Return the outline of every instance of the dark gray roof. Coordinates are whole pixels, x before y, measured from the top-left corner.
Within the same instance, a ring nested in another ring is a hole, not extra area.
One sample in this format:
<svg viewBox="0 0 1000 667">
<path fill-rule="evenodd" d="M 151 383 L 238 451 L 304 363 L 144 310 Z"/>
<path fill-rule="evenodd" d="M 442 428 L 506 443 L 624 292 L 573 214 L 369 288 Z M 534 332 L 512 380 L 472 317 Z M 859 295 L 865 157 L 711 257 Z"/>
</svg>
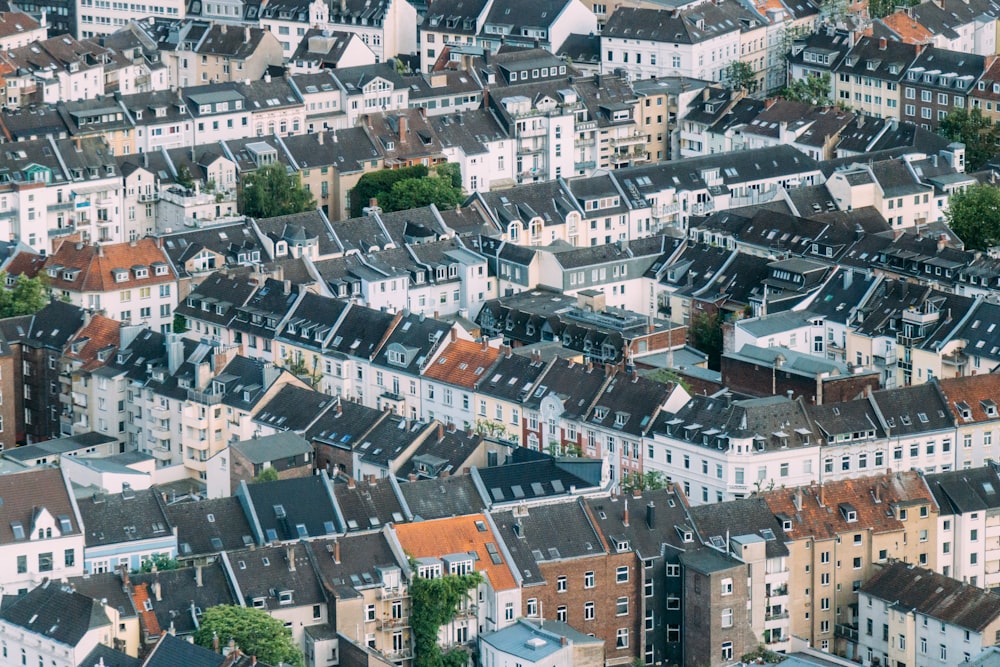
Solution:
<svg viewBox="0 0 1000 667">
<path fill-rule="evenodd" d="M 359 590 L 383 586 L 383 573 L 391 569 L 399 570 L 400 566 L 384 531 L 370 531 L 365 533 L 352 534 L 333 539 L 322 539 L 309 541 L 307 548 L 311 551 L 313 561 L 325 586 L 333 591 L 335 596 L 340 599 L 360 596 Z"/>
<path fill-rule="evenodd" d="M 133 585 L 147 584 L 153 612 L 161 629 L 168 632 L 172 628 L 179 635 L 191 635 L 197 630 L 196 616 L 212 606 L 237 604 L 237 600 L 231 590 L 228 578 L 221 562 L 217 560 L 209 564 L 151 573 L 136 574 L 130 575 Z M 160 599 L 156 599 L 154 582 L 159 582 Z M 201 584 L 197 584 L 200 569 Z"/>
<path fill-rule="evenodd" d="M 122 652 L 116 650 L 103 644 L 97 644 L 91 652 L 78 663 L 78 667 L 140 667 L 141 661 Z"/>
<path fill-rule="evenodd" d="M 525 587 L 546 583 L 538 564 L 550 561 L 603 556 L 605 552 L 602 541 L 590 521 L 581 499 L 572 499 L 567 501 L 510 510 L 492 512 L 492 516 L 500 537 L 507 546 L 516 567 L 522 574 Z"/>
<path fill-rule="evenodd" d="M 667 546 L 676 551 L 698 548 L 698 544 L 685 543 L 675 527 L 680 526 L 694 527 L 686 499 L 672 487 L 651 491 L 644 491 L 639 495 L 590 498 L 586 501 L 589 505 L 592 519 L 609 543 L 627 542 L 641 559 L 660 558 L 668 552 Z M 626 505 L 629 513 L 629 520 L 625 520 Z"/>
<path fill-rule="evenodd" d="M 163 633 L 160 639 L 143 663 L 143 667 L 176 667 L 181 664 L 187 667 L 221 667 L 225 659 L 222 655 L 196 645 L 168 633 Z"/>
<path fill-rule="evenodd" d="M 178 554 L 181 559 L 245 547 L 253 543 L 253 532 L 243 508 L 236 497 L 221 498 L 168 504 L 165 510 L 172 526 L 177 528 Z"/>
<path fill-rule="evenodd" d="M 303 529 L 307 536 L 315 537 L 338 532 L 338 518 L 334 509 L 332 485 L 325 474 L 301 478 L 293 478 L 247 485 L 239 490 L 238 495 L 244 497 L 244 488 L 251 501 L 260 528 L 263 532 L 263 542 L 270 542 L 299 539 Z"/>
<path fill-rule="evenodd" d="M 937 385 L 932 383 L 889 389 L 873 392 L 872 397 L 888 427 L 888 436 L 905 436 L 954 428 L 954 419 Z"/>
<path fill-rule="evenodd" d="M 414 520 L 429 520 L 477 513 L 483 511 L 487 506 L 480 494 L 475 483 L 470 475 L 456 475 L 444 478 L 399 483 L 400 491 Z"/>
<path fill-rule="evenodd" d="M 170 537 L 172 528 L 165 514 L 163 502 L 158 492 L 150 489 L 136 491 L 126 487 L 121 493 L 107 495 L 99 493 L 89 498 L 81 499 L 78 504 L 83 523 L 86 528 L 85 541 L 88 547 L 131 542 L 138 540 Z"/>
<path fill-rule="evenodd" d="M 307 388 L 286 384 L 265 404 L 259 409 L 254 418 L 255 422 L 288 431 L 303 433 L 311 426 L 316 419 L 326 412 L 335 401 L 329 395 Z"/>
<path fill-rule="evenodd" d="M 238 586 L 247 606 L 255 606 L 254 599 L 263 599 L 265 609 L 273 611 L 289 606 L 280 602 L 281 592 L 289 591 L 292 595 L 291 607 L 308 606 L 325 602 L 322 584 L 307 555 L 308 542 L 302 542 L 260 547 L 253 550 L 244 550 L 228 553 L 227 557 Z"/>
<path fill-rule="evenodd" d="M 491 505 L 516 502 L 526 499 L 562 496 L 586 489 L 593 489 L 595 485 L 582 478 L 560 465 L 559 459 L 547 456 L 538 459 L 476 469 L 476 474 L 489 497 Z"/>
<path fill-rule="evenodd" d="M 725 543 L 725 538 L 748 534 L 763 538 L 765 542 L 765 553 L 768 558 L 787 557 L 789 553 L 781 522 L 772 512 L 764 499 L 759 496 L 725 502 L 698 506 L 690 508 L 690 513 L 702 541 L 707 545 L 719 542 L 714 538 L 721 537 L 725 549 L 729 550 L 729 545 Z"/>
<path fill-rule="evenodd" d="M 740 29 L 739 25 L 731 20 L 713 4 L 707 3 L 678 11 L 672 10 L 642 9 L 620 6 L 609 18 L 602 32 L 603 36 L 615 38 L 685 44 L 696 44 Z"/>
<path fill-rule="evenodd" d="M 926 475 L 926 481 L 938 504 L 941 515 L 964 514 L 971 512 L 993 510 L 1000 508 L 1000 476 L 996 462 L 986 466 L 964 470 L 957 470 Z"/>
<path fill-rule="evenodd" d="M 11 625 L 74 648 L 90 630 L 111 625 L 100 601 L 70 590 L 64 590 L 56 581 L 49 580 L 18 598 L 10 604 L 5 604 L 0 612 L 0 619 Z"/>
<path fill-rule="evenodd" d="M 233 443 L 229 446 L 253 463 L 268 463 L 278 460 L 312 453 L 312 448 L 308 441 L 291 431 L 286 431 L 275 434 Z"/>
<path fill-rule="evenodd" d="M 392 484 L 387 477 L 377 481 L 365 482 L 334 483 L 334 495 L 348 532 L 365 531 L 391 523 L 407 523 L 406 512 L 401 503 Z"/>
</svg>

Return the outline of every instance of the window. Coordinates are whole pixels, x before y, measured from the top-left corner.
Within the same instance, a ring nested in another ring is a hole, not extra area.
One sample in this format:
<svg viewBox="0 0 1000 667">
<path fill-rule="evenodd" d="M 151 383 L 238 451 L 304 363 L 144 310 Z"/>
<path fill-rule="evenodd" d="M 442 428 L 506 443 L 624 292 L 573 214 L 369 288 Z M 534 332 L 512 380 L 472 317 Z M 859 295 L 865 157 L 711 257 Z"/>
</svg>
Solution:
<svg viewBox="0 0 1000 667">
<path fill-rule="evenodd" d="M 75 566 L 75 549 L 66 549 L 64 553 L 64 564 L 67 568 Z"/>
<path fill-rule="evenodd" d="M 559 576 L 557 580 L 557 592 L 566 592 L 567 588 L 567 576 Z"/>
<path fill-rule="evenodd" d="M 629 580 L 629 566 L 619 566 L 616 571 L 616 583 L 627 583 Z"/>
<path fill-rule="evenodd" d="M 721 613 L 721 628 L 731 628 L 733 625 L 733 608 L 724 608 Z"/>
<path fill-rule="evenodd" d="M 538 600 L 535 598 L 531 598 L 527 600 L 526 607 L 526 615 L 529 617 L 538 617 Z"/>
<path fill-rule="evenodd" d="M 53 570 L 53 554 L 49 552 L 38 554 L 38 568 L 39 572 L 48 572 Z"/>
<path fill-rule="evenodd" d="M 629 597 L 618 597 L 616 603 L 616 616 L 623 616 L 628 614 L 629 606 Z"/>
<path fill-rule="evenodd" d="M 585 573 L 584 580 L 584 588 L 595 588 L 595 574 L 592 570 Z"/>
<path fill-rule="evenodd" d="M 17 573 L 22 574 L 27 572 L 27 555 L 17 555 Z"/>
<path fill-rule="evenodd" d="M 585 603 L 584 608 L 584 620 L 594 620 L 595 616 L 595 603 L 591 601 Z"/>
<path fill-rule="evenodd" d="M 722 643 L 721 648 L 721 659 L 724 661 L 731 661 L 733 658 L 733 644 L 730 640 Z"/>
<path fill-rule="evenodd" d="M 565 605 L 557 606 L 556 620 L 563 622 L 567 622 L 567 608 Z"/>
<path fill-rule="evenodd" d="M 629 646 L 629 628 L 618 628 L 616 635 L 616 649 L 627 649 Z"/>
<path fill-rule="evenodd" d="M 721 595 L 726 596 L 733 594 L 733 580 L 730 578 L 726 578 L 721 581 Z"/>
<path fill-rule="evenodd" d="M 666 564 L 666 577 L 680 577 L 680 564 Z"/>
</svg>

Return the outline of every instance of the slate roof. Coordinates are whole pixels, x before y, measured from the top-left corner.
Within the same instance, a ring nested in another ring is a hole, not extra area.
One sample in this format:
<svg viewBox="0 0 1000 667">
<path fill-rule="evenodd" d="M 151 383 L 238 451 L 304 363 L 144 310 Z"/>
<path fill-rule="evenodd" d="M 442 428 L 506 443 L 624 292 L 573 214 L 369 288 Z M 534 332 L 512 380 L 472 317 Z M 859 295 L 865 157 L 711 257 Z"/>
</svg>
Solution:
<svg viewBox="0 0 1000 667">
<path fill-rule="evenodd" d="M 220 560 L 208 564 L 150 573 L 131 574 L 132 585 L 139 586 L 145 584 L 150 593 L 151 612 L 156 617 L 156 625 L 168 634 L 171 627 L 180 635 L 192 635 L 197 629 L 196 615 L 213 606 L 237 604 L 237 600 L 230 588 L 229 580 Z M 156 599 L 154 582 L 159 582 L 160 599 Z M 197 583 L 198 569 L 200 569 L 201 585 Z"/>
<path fill-rule="evenodd" d="M 352 304 L 342 319 L 327 347 L 327 354 L 334 356 L 346 355 L 363 359 L 371 359 L 377 348 L 390 330 L 394 328 L 397 315 L 368 307 Z"/>
<path fill-rule="evenodd" d="M 264 262 L 270 259 L 251 227 L 244 223 L 229 224 L 213 225 L 205 228 L 189 229 L 161 235 L 157 237 L 162 243 L 162 247 L 181 277 L 186 277 L 190 275 L 184 264 L 206 249 L 223 256 L 228 266 L 239 265 L 239 254 L 257 251 Z"/>
<path fill-rule="evenodd" d="M 120 570 L 116 572 L 92 573 L 81 576 L 68 578 L 64 583 L 64 587 L 93 599 L 98 600 L 117 611 L 121 618 L 125 619 L 138 617 L 130 595 L 123 583 Z"/>
<path fill-rule="evenodd" d="M 726 21 L 727 15 L 712 4 L 701 4 L 681 11 L 631 8 L 620 6 L 608 19 L 601 34 L 607 37 L 682 44 L 697 44 L 740 29 L 732 20 Z"/>
<path fill-rule="evenodd" d="M 253 532 L 239 499 L 234 497 L 167 504 L 164 510 L 171 525 L 177 528 L 178 554 L 180 558 L 185 558 L 247 547 L 253 543 Z"/>
<path fill-rule="evenodd" d="M 396 474 L 402 477 L 414 474 L 420 477 L 435 477 L 460 473 L 470 459 L 480 448 L 484 441 L 483 435 L 469 431 L 450 431 L 438 422 L 435 431 L 419 445 L 410 457 L 399 465 Z"/>
<path fill-rule="evenodd" d="M 264 424 L 282 430 L 298 433 L 303 433 L 336 402 L 329 395 L 307 388 L 286 384 L 265 404 L 260 407 L 254 418 L 255 423 Z"/>
<path fill-rule="evenodd" d="M 611 547 L 617 549 L 617 542 L 627 541 L 640 559 L 659 558 L 669 553 L 698 547 L 684 542 L 674 527 L 679 526 L 694 527 L 687 500 L 675 486 L 651 491 L 645 491 L 638 495 L 589 498 L 585 500 L 589 508 L 589 517 Z M 629 510 L 629 520 L 625 520 L 626 502 Z"/>
<path fill-rule="evenodd" d="M 574 499 L 569 501 L 494 512 L 492 517 L 500 537 L 506 545 L 515 566 L 522 574 L 524 586 L 541 585 L 546 583 L 538 564 L 552 561 L 603 556 L 608 552 L 607 546 L 590 521 L 582 499 Z"/>
<path fill-rule="evenodd" d="M 1000 595 L 914 565 L 898 561 L 894 561 L 876 571 L 861 587 L 861 592 L 901 608 L 913 611 L 951 625 L 979 632 L 995 621 L 1000 613 Z"/>
<path fill-rule="evenodd" d="M 384 530 L 347 535 L 339 538 L 312 540 L 307 545 L 324 587 L 340 600 L 360 597 L 360 590 L 382 587 L 384 583 L 383 574 L 393 570 L 402 571 Z"/>
<path fill-rule="evenodd" d="M 871 394 L 873 400 L 889 428 L 888 434 L 891 438 L 950 429 L 954 428 L 954 420 L 937 386 L 932 383 L 876 391 Z"/>
<path fill-rule="evenodd" d="M 258 606 L 254 600 L 263 598 L 265 609 L 272 612 L 287 606 L 298 607 L 324 603 L 323 585 L 311 564 L 307 553 L 308 542 L 302 542 L 231 552 L 227 554 L 230 571 L 234 576 L 241 595 L 247 606 Z M 279 595 L 282 591 L 292 591 L 291 603 L 282 604 Z"/>
<path fill-rule="evenodd" d="M 561 496 L 594 487 L 594 485 L 560 465 L 559 461 L 551 457 L 536 459 L 476 469 L 476 474 L 492 505 L 521 501 L 527 499 Z"/>
<path fill-rule="evenodd" d="M 136 540 L 170 537 L 172 529 L 164 511 L 164 504 L 158 492 L 150 489 L 136 491 L 125 487 L 122 492 L 117 494 L 94 494 L 90 499 L 83 499 L 78 502 L 79 509 L 85 528 L 85 542 L 87 547 L 124 543 Z"/>
<path fill-rule="evenodd" d="M 726 502 L 691 507 L 689 512 L 701 540 L 704 544 L 716 546 L 721 543 L 727 552 L 730 546 L 725 543 L 725 536 L 734 537 L 747 533 L 765 539 L 765 553 L 768 558 L 788 557 L 789 553 L 786 543 L 789 539 L 783 532 L 781 522 L 761 496 L 755 496 Z"/>
<path fill-rule="evenodd" d="M 263 533 L 263 541 L 267 543 L 302 538 L 299 526 L 303 526 L 307 536 L 314 537 L 336 533 L 339 522 L 334 506 L 332 485 L 324 473 L 302 478 L 294 478 L 246 485 L 245 493 L 251 500 L 256 521 Z M 240 496 L 245 497 L 241 487 Z"/>
<path fill-rule="evenodd" d="M 426 317 L 421 314 L 405 313 L 397 325 L 388 334 L 372 359 L 372 365 L 387 368 L 397 369 L 401 372 L 416 375 L 424 368 L 427 358 L 448 339 L 448 333 L 452 325 L 446 322 Z M 402 355 L 395 361 L 390 360 L 389 352 L 397 352 Z"/>
<path fill-rule="evenodd" d="M 116 650 L 103 644 L 98 644 L 79 662 L 79 667 L 141 667 L 141 661 L 122 652 Z"/>
<path fill-rule="evenodd" d="M 308 440 L 348 450 L 352 449 L 374 426 L 388 417 L 385 412 L 354 402 L 341 399 L 332 409 L 328 410 L 310 426 L 304 435 Z"/>
<path fill-rule="evenodd" d="M 69 521 L 70 530 L 68 534 L 80 534 L 81 528 L 77 520 L 69 490 L 69 485 L 59 468 L 35 467 L 24 472 L 0 475 L 0 499 L 2 499 L 4 520 L 0 524 L 0 544 L 9 544 L 23 540 L 15 535 L 12 524 L 19 523 L 26 536 L 32 532 L 36 512 L 44 508 L 58 521 L 64 518 Z"/>
<path fill-rule="evenodd" d="M 49 580 L 0 609 L 0 619 L 11 625 L 67 646 L 74 647 L 93 629 L 109 626 L 110 622 L 99 600 L 94 600 L 85 595 L 65 590 L 56 582 Z"/>
<path fill-rule="evenodd" d="M 448 517 L 468 515 L 483 511 L 487 507 L 471 475 L 454 475 L 450 477 L 399 483 L 400 494 L 414 521 L 424 521 Z"/>
<path fill-rule="evenodd" d="M 186 667 L 221 667 L 226 657 L 207 649 L 196 645 L 168 633 L 163 633 L 159 640 L 143 663 L 143 667 L 175 667 L 180 664 Z"/>
<path fill-rule="evenodd" d="M 348 532 L 366 531 L 392 523 L 403 523 L 407 521 L 406 513 L 397 495 L 394 486 L 387 477 L 376 481 L 357 481 L 351 480 L 347 483 L 335 483 L 333 487 L 337 505 Z"/>
<path fill-rule="evenodd" d="M 796 489 L 779 489 L 760 494 L 773 514 L 790 517 L 792 529 L 784 531 L 788 539 L 806 539 L 821 540 L 832 539 L 841 533 L 855 532 L 862 527 L 870 529 L 877 534 L 903 530 L 906 524 L 899 520 L 893 510 L 896 506 L 927 505 L 932 513 L 938 511 L 932 495 L 923 478 L 917 471 L 907 471 L 829 482 L 821 486 L 813 485 Z M 841 507 L 846 504 L 856 511 L 856 520 L 849 523 Z"/>
<path fill-rule="evenodd" d="M 856 400 L 808 406 L 808 411 L 814 423 L 821 433 L 827 444 L 834 444 L 836 435 L 852 435 L 856 433 L 867 433 L 874 430 L 874 437 L 881 439 L 885 437 L 885 428 L 870 399 L 864 398 Z"/>
<path fill-rule="evenodd" d="M 1000 471 L 994 462 L 988 465 L 964 470 L 955 470 L 939 473 L 928 474 L 925 479 L 936 500 L 942 516 L 1000 509 Z"/>
<path fill-rule="evenodd" d="M 385 419 L 381 420 L 368 432 L 360 442 L 355 441 L 354 450 L 364 462 L 378 467 L 388 469 L 394 467 L 409 446 L 426 435 L 430 427 L 418 421 L 411 422 L 404 418 L 390 412 Z"/>
<path fill-rule="evenodd" d="M 634 437 L 646 435 L 658 413 L 665 404 L 674 388 L 673 384 L 660 382 L 637 374 L 617 371 L 597 398 L 585 418 L 585 423 L 603 426 Z"/>
</svg>

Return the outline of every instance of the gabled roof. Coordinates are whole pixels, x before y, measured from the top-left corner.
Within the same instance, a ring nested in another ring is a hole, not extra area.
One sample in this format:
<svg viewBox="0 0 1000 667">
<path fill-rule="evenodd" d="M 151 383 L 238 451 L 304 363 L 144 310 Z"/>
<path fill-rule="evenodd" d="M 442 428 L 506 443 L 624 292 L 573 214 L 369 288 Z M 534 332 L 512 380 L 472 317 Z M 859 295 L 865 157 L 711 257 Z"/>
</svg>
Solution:
<svg viewBox="0 0 1000 667">
<path fill-rule="evenodd" d="M 55 276 L 49 276 L 53 289 L 62 289 L 80 292 L 99 292 L 116 291 L 175 281 L 176 277 L 167 257 L 154 239 L 146 238 L 132 242 L 99 245 L 65 242 L 46 260 L 45 270 L 55 270 Z M 139 268 L 146 269 L 146 277 L 139 277 Z M 116 280 L 116 275 L 121 275 L 125 280 Z"/>
<path fill-rule="evenodd" d="M 333 534 L 338 532 L 338 519 L 334 505 L 331 483 L 324 473 L 302 478 L 295 478 L 251 484 L 240 487 L 237 495 L 252 505 L 255 522 L 262 532 L 262 541 L 267 543 Z"/>
<path fill-rule="evenodd" d="M 870 395 L 888 427 L 888 433 L 890 437 L 906 436 L 954 428 L 955 421 L 938 388 L 933 382 L 913 386 L 875 391 Z"/>
<path fill-rule="evenodd" d="M 392 523 L 403 523 L 407 522 L 406 513 L 390 481 L 386 479 L 356 482 L 352 479 L 347 483 L 334 483 L 334 495 L 348 532 L 365 531 Z"/>
<path fill-rule="evenodd" d="M 969 423 L 984 423 L 1000 420 L 1000 410 L 997 403 L 1000 398 L 1000 374 L 985 373 L 978 375 L 937 380 L 938 385 L 954 421 L 960 426 Z"/>
<path fill-rule="evenodd" d="M 453 475 L 448 477 L 399 483 L 400 493 L 415 521 L 423 521 L 472 514 L 483 511 L 487 506 L 479 491 L 471 475 Z"/>
<path fill-rule="evenodd" d="M 143 663 L 143 667 L 175 667 L 180 664 L 186 667 L 221 667 L 226 658 L 219 654 L 191 643 L 181 638 L 165 632 L 161 635 L 159 640 Z"/>
<path fill-rule="evenodd" d="M 941 516 L 1000 509 L 1000 475 L 996 464 L 992 463 L 982 467 L 931 474 L 927 475 L 927 483 L 940 508 Z"/>
<path fill-rule="evenodd" d="M 10 544 L 30 539 L 35 517 L 38 511 L 45 509 L 57 522 L 68 521 L 69 535 L 80 534 L 82 529 L 78 522 L 69 490 L 69 485 L 59 468 L 35 467 L 24 472 L 0 475 L 0 498 L 2 502 L 4 520 L 0 524 L 0 544 Z M 19 537 L 14 528 L 15 523 L 20 526 L 23 536 Z"/>
<path fill-rule="evenodd" d="M 494 591 L 505 591 L 515 588 L 517 583 L 511 571 L 512 566 L 497 548 L 498 537 L 492 531 L 484 514 L 471 515 L 425 521 L 396 526 L 395 530 L 400 544 L 406 553 L 416 559 L 439 558 L 451 555 L 464 555 L 475 554 L 473 566 L 485 575 Z"/>
<path fill-rule="evenodd" d="M 286 607 L 298 607 L 324 603 L 323 586 L 307 555 L 308 541 L 280 545 L 259 547 L 255 549 L 230 552 L 226 554 L 229 570 L 235 578 L 235 583 L 245 604 L 273 612 Z"/>
<path fill-rule="evenodd" d="M 500 355 L 498 349 L 487 344 L 464 340 L 456 340 L 448 343 L 438 356 L 435 362 L 429 366 L 423 374 L 428 379 L 466 388 L 473 388 L 481 381 L 486 370 L 490 369 Z"/>
<path fill-rule="evenodd" d="M 1000 614 L 1000 595 L 914 565 L 894 560 L 875 572 L 861 587 L 861 593 L 880 599 L 894 606 L 928 616 L 941 622 L 978 632 L 995 622 Z"/>
<path fill-rule="evenodd" d="M 550 561 L 603 556 L 608 553 L 608 547 L 590 520 L 582 499 L 577 498 L 555 503 L 492 512 L 492 517 L 500 536 L 504 541 L 517 569 L 521 572 L 525 586 L 545 584 L 545 579 L 538 565 Z"/>
<path fill-rule="evenodd" d="M 782 529 L 782 524 L 763 498 L 757 496 L 725 502 L 691 507 L 689 511 L 702 542 L 728 551 L 730 547 L 725 538 L 750 534 L 763 538 L 765 542 L 765 553 L 768 558 L 788 557 L 789 551 L 785 543 L 789 540 Z"/>
<path fill-rule="evenodd" d="M 156 628 L 169 634 L 172 629 L 178 635 L 191 635 L 198 629 L 198 614 L 213 606 L 237 604 L 237 600 L 231 591 L 228 578 L 219 559 L 207 564 L 153 573 L 138 573 L 130 575 L 132 583 L 135 587 L 146 586 L 151 610 L 140 609 L 145 621 L 150 613 L 156 620 L 155 626 L 143 628 L 146 633 L 155 635 Z M 159 589 L 159 598 L 157 598 L 157 584 Z"/>
<path fill-rule="evenodd" d="M 399 582 L 396 586 L 403 585 L 400 565 L 387 537 L 387 528 L 382 530 L 348 535 L 336 538 L 312 540 L 308 542 L 307 546 L 325 589 L 332 592 L 337 599 L 359 598 L 361 590 L 381 587 L 392 588 L 383 575 L 395 570 Z"/>
<path fill-rule="evenodd" d="M 119 345 L 121 323 L 117 321 L 99 314 L 94 314 L 91 319 L 69 342 L 68 347 L 64 353 L 66 357 L 79 363 L 79 370 L 85 372 L 108 363 L 112 358 Z"/>
<path fill-rule="evenodd" d="M 265 404 L 256 412 L 254 419 L 255 423 L 264 424 L 282 430 L 300 433 L 304 432 L 336 402 L 328 395 L 309 388 L 286 384 Z"/>
<path fill-rule="evenodd" d="M 717 38 L 725 34 L 740 30 L 739 26 L 712 4 L 704 3 L 694 7 L 677 10 L 644 9 L 619 6 L 608 19 L 601 34 L 606 37 L 684 44 L 695 44 Z"/>
<path fill-rule="evenodd" d="M 92 630 L 109 626 L 110 622 L 100 601 L 70 590 L 64 590 L 56 581 L 48 580 L 46 582 L 18 598 L 11 605 L 5 605 L 0 613 L 0 619 L 34 635 L 40 635 L 50 640 L 73 648 Z"/>
<path fill-rule="evenodd" d="M 172 528 L 165 514 L 162 500 L 159 493 L 150 489 L 136 491 L 126 486 L 121 493 L 113 494 L 95 493 L 90 499 L 81 499 L 78 504 L 85 527 L 85 539 L 87 547 L 126 543 L 138 540 L 167 538 L 171 536 Z"/>
<path fill-rule="evenodd" d="M 251 462 L 262 464 L 312 453 L 312 448 L 308 441 L 290 430 L 275 434 L 232 443 L 230 447 Z"/>
<path fill-rule="evenodd" d="M 937 506 L 923 476 L 913 470 L 823 483 L 823 485 L 768 491 L 761 494 L 773 514 L 790 517 L 792 529 L 784 531 L 789 540 L 810 539 L 817 540 L 833 539 L 840 533 L 869 529 L 878 534 L 903 530 L 906 524 L 898 518 L 895 510 L 897 506 L 928 505 L 931 512 L 937 512 Z M 855 512 L 853 518 L 842 509 L 845 504 Z"/>
<path fill-rule="evenodd" d="M 238 498 L 234 497 L 167 504 L 165 509 L 170 525 L 177 528 L 178 556 L 185 559 L 190 557 L 246 547 L 253 543 L 253 530 L 248 521 L 247 516 Z"/>
</svg>

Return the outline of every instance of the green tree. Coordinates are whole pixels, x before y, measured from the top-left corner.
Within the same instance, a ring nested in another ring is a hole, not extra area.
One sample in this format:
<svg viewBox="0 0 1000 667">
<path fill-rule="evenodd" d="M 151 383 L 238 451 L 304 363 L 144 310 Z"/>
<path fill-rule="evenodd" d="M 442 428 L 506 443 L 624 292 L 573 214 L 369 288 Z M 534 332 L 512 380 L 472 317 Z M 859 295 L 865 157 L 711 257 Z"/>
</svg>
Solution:
<svg viewBox="0 0 1000 667">
<path fill-rule="evenodd" d="M 753 93 L 757 91 L 758 85 L 758 78 L 751 65 L 745 62 L 738 60 L 733 60 L 725 69 L 725 79 L 732 88 L 740 90 L 744 90 L 748 93 Z"/>
<path fill-rule="evenodd" d="M 414 667 L 463 667 L 468 663 L 469 655 L 467 651 L 456 648 L 444 654 L 437 642 L 439 628 L 453 619 L 462 601 L 470 599 L 470 592 L 483 582 L 482 575 L 477 572 L 463 575 L 447 575 L 434 579 L 419 577 L 414 578 L 410 585 L 411 607 L 410 619 L 414 645 Z"/>
<path fill-rule="evenodd" d="M 714 313 L 701 312 L 693 318 L 688 330 L 689 341 L 693 347 L 707 354 L 709 369 L 719 370 L 723 344 L 722 327 L 722 318 L 718 312 Z"/>
<path fill-rule="evenodd" d="M 952 110 L 939 124 L 938 133 L 951 141 L 965 143 L 965 159 L 967 169 L 971 171 L 978 170 L 997 154 L 996 142 L 1000 136 L 1000 129 L 989 118 L 984 116 L 978 106 L 968 110 L 964 108 Z"/>
<path fill-rule="evenodd" d="M 279 480 L 279 475 L 276 469 L 272 465 L 262 469 L 260 473 L 253 478 L 253 483 L 270 482 Z"/>
<path fill-rule="evenodd" d="M 240 195 L 240 209 L 244 215 L 260 218 L 267 218 L 303 212 L 315 208 L 315 201 L 309 191 L 301 185 L 298 173 L 289 173 L 283 164 L 274 163 L 249 174 L 244 178 Z"/>
<path fill-rule="evenodd" d="M 637 489 L 641 491 L 651 491 L 664 488 L 669 484 L 669 480 L 661 471 L 648 471 L 642 474 L 635 472 L 623 478 L 622 483 L 622 489 L 624 493 L 629 493 Z"/>
<path fill-rule="evenodd" d="M 23 275 L 18 276 L 12 287 L 0 289 L 0 318 L 32 314 L 44 307 L 49 301 L 48 281 L 44 274 L 40 274 L 33 278 L 28 278 Z M 7 272 L 0 272 L 0 285 L 7 285 Z"/>
<path fill-rule="evenodd" d="M 829 73 L 824 73 L 820 76 L 807 76 L 793 81 L 780 93 L 785 99 L 820 106 L 827 106 L 832 105 L 831 88 L 831 77 Z"/>
<path fill-rule="evenodd" d="M 453 163 L 447 162 L 437 165 L 436 170 L 438 177 L 443 178 L 450 181 L 451 186 L 461 191 L 462 185 L 461 166 L 457 163 Z"/>
<path fill-rule="evenodd" d="M 350 213 L 353 218 L 363 215 L 363 209 L 368 206 L 371 199 L 376 198 L 382 204 L 395 183 L 403 180 L 425 178 L 429 173 L 427 167 L 420 165 L 395 169 L 385 169 L 364 174 L 352 190 L 350 197 L 351 202 Z"/>
<path fill-rule="evenodd" d="M 190 170 L 186 164 L 183 164 L 178 168 L 177 173 L 176 182 L 183 187 L 190 190 L 194 188 L 194 180 Z"/>
<path fill-rule="evenodd" d="M 501 422 L 484 418 L 480 418 L 475 421 L 474 431 L 488 438 L 501 439 L 508 439 L 508 428 Z"/>
<path fill-rule="evenodd" d="M 165 571 L 179 569 L 181 565 L 177 560 L 161 554 L 155 554 L 150 558 L 143 560 L 140 565 L 139 572 L 146 573 L 152 572 L 154 567 L 158 571 Z"/>
<path fill-rule="evenodd" d="M 440 208 L 452 208 L 462 202 L 462 193 L 460 188 L 454 187 L 449 179 L 440 177 L 427 177 L 419 179 L 408 179 L 400 181 L 394 184 L 387 197 L 383 209 L 387 211 L 399 211 L 426 206 L 433 203 Z"/>
<path fill-rule="evenodd" d="M 194 637 L 195 644 L 211 649 L 213 644 L 213 637 L 217 636 L 223 646 L 232 638 L 240 650 L 249 655 L 254 655 L 262 662 L 276 666 L 280 662 L 299 667 L 304 664 L 302 652 L 292 642 L 290 629 L 285 628 L 281 621 L 272 617 L 264 610 L 233 605 L 217 605 L 206 609 Z"/>
<path fill-rule="evenodd" d="M 869 0 L 868 7 L 869 16 L 873 19 L 883 18 L 893 13 L 900 7 L 905 8 L 915 6 L 920 3 L 920 0 Z"/>
<path fill-rule="evenodd" d="M 954 233 L 964 242 L 967 249 L 974 250 L 986 250 L 992 246 L 1000 245 L 1000 188 L 986 184 L 978 184 L 952 195 L 949 202 L 948 223 Z"/>
<path fill-rule="evenodd" d="M 172 331 L 175 333 L 185 333 L 187 330 L 187 322 L 184 316 L 179 314 L 175 314 L 173 319 L 172 326 Z"/>
</svg>

